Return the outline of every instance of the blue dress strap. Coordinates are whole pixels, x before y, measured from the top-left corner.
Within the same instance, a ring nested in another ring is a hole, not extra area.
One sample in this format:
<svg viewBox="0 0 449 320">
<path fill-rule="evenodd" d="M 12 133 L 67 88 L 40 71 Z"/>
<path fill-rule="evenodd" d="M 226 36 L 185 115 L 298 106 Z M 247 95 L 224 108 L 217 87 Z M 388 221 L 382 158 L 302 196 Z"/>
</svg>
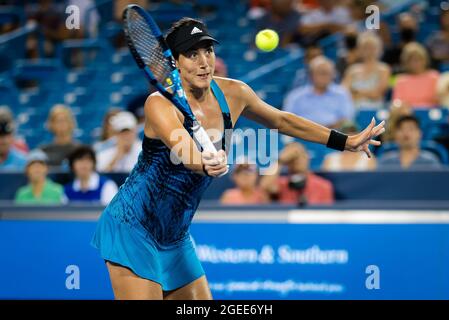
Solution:
<svg viewBox="0 0 449 320">
<path fill-rule="evenodd" d="M 213 93 L 217 100 L 221 109 L 223 118 L 224 126 L 224 134 L 222 140 L 222 150 L 229 150 L 231 141 L 232 133 L 233 126 L 231 116 L 227 102 L 224 95 L 222 91 L 216 82 L 213 79 L 211 83 L 211 88 Z"/>
<path fill-rule="evenodd" d="M 217 83 L 216 83 L 214 79 L 213 81 L 212 79 L 211 84 L 212 91 L 218 102 L 221 109 L 222 113 L 226 113 L 228 114 L 230 113 L 228 105 L 224 95 Z"/>
</svg>

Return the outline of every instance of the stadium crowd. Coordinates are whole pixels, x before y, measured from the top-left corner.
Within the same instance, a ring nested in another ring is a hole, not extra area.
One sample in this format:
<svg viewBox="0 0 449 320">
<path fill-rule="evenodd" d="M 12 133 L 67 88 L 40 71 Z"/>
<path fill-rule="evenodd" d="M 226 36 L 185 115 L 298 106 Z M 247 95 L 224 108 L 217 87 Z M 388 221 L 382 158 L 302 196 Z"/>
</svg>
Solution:
<svg viewBox="0 0 449 320">
<path fill-rule="evenodd" d="M 366 110 L 384 113 L 388 129 L 382 137 L 383 146 L 374 152 L 375 156 L 370 159 L 363 153 L 329 152 L 323 157 L 320 167 L 311 169 L 308 148 L 299 141 L 288 142 L 279 153 L 278 163 L 269 175 L 259 176 L 257 166 L 251 162 L 235 164 L 230 174 L 236 188 L 224 190 L 220 200 L 223 205 L 235 205 L 275 203 L 332 204 L 335 200 L 332 183 L 314 172 L 316 168 L 323 172 L 383 170 L 440 170 L 448 165 L 440 154 L 449 152 L 449 118 L 443 119 L 436 130 L 422 124 L 419 112 L 442 111 L 449 109 L 449 4 L 439 3 L 439 27 L 429 34 L 421 34 L 420 27 L 426 23 L 421 0 L 396 16 L 393 22 L 381 21 L 379 30 L 367 30 L 365 24 L 367 6 L 374 4 L 387 13 L 393 1 L 341 0 L 253 0 L 248 2 L 247 18 L 254 23 L 256 31 L 267 28 L 274 29 L 279 33 L 282 47 L 286 49 L 301 47 L 304 53 L 303 67 L 299 67 L 280 108 L 348 134 L 358 132 L 357 114 Z M 145 97 L 139 97 L 128 104 L 106 110 L 98 139 L 89 145 L 75 138 L 75 131 L 79 125 L 70 106 L 60 102 L 51 108 L 44 126 L 53 137 L 31 150 L 25 139 L 17 134 L 14 110 L 6 106 L 0 106 L 0 172 L 24 172 L 29 183 L 17 190 L 15 201 L 19 204 L 62 204 L 73 201 L 92 201 L 107 205 L 119 188 L 106 174 L 114 172 L 130 172 L 136 162 L 140 151 L 143 132 L 142 111 Z M 36 21 L 42 28 L 44 36 L 44 56 L 39 56 L 37 38 L 27 38 L 27 59 L 54 57 L 58 43 L 68 39 L 77 39 L 95 35 L 98 31 L 101 17 L 96 10 L 86 10 L 94 5 L 91 0 L 72 0 L 64 2 L 45 0 L 25 5 L 26 19 Z M 61 10 L 71 4 L 78 5 L 82 12 L 82 28 L 71 32 L 64 26 Z M 326 57 L 320 43 L 332 35 L 339 35 L 337 59 Z M 152 1 L 113 1 L 115 22 L 120 23 L 121 9 L 130 2 L 150 7 Z M 68 184 L 60 185 L 48 178 L 51 171 L 71 172 L 73 178 Z M 224 59 L 217 57 L 216 75 L 227 77 L 229 67 Z M 20 21 L 12 21 L 0 25 L 0 34 L 8 34 L 20 26 Z M 71 57 L 72 65 L 82 68 L 83 61 L 76 52 Z M 125 47 L 119 35 L 116 39 L 116 47 Z M 0 1 L 0 5 L 12 5 L 14 1 Z M 255 50 L 250 43 L 247 50 Z M 430 136 L 429 129 L 436 132 Z"/>
</svg>

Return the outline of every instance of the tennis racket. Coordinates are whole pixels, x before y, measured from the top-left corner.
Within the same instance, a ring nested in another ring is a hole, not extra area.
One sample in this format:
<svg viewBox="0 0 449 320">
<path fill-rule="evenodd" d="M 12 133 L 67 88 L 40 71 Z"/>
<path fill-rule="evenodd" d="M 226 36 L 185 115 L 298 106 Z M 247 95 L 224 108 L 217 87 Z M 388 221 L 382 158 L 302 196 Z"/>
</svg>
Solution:
<svg viewBox="0 0 449 320">
<path fill-rule="evenodd" d="M 124 11 L 123 15 L 124 23 L 124 31 L 128 46 L 139 68 L 143 70 L 146 77 L 153 86 L 165 97 L 169 100 L 181 111 L 184 116 L 189 118 L 193 124 L 192 129 L 194 137 L 204 151 L 216 153 L 217 150 L 204 129 L 200 124 L 193 113 L 186 98 L 185 92 L 182 87 L 179 72 L 176 67 L 175 60 L 159 28 L 153 19 L 144 9 L 137 5 L 128 5 Z M 228 170 L 223 175 L 226 174 Z"/>
</svg>

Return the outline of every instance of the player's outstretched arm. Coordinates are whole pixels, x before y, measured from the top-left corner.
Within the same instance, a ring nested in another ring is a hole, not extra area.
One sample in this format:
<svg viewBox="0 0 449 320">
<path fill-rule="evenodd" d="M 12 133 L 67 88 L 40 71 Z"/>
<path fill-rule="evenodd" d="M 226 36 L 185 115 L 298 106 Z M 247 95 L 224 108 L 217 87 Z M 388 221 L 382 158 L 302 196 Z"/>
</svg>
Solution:
<svg viewBox="0 0 449 320">
<path fill-rule="evenodd" d="M 319 124 L 288 112 L 282 111 L 273 107 L 261 100 L 249 86 L 241 81 L 240 86 L 241 95 L 245 106 L 242 115 L 260 123 L 271 129 L 277 129 L 282 133 L 290 136 L 325 145 L 329 145 L 331 134 L 331 130 Z M 344 144 L 344 149 L 351 151 L 364 151 L 371 158 L 371 153 L 369 149 L 369 145 L 373 145 L 377 146 L 382 143 L 373 139 L 385 131 L 383 121 L 376 126 L 374 117 L 372 121 L 362 132 L 355 135 L 348 136 Z"/>
<path fill-rule="evenodd" d="M 145 119 L 146 117 L 145 130 L 146 133 L 151 132 L 164 142 L 164 143 L 188 169 L 200 174 L 206 174 L 216 177 L 223 173 L 227 170 L 226 162 L 226 154 L 221 149 L 216 155 L 209 152 L 200 152 L 197 147 L 196 144 L 184 127 L 177 113 L 177 110 L 170 101 L 158 94 L 154 94 L 147 98 L 145 105 Z"/>
</svg>

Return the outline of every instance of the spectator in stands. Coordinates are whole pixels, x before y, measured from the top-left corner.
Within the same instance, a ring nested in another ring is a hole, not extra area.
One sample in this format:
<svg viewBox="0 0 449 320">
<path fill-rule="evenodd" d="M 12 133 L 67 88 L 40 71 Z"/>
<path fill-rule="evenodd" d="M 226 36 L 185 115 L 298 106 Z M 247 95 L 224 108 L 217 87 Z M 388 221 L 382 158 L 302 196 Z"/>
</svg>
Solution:
<svg viewBox="0 0 449 320">
<path fill-rule="evenodd" d="M 39 146 L 48 156 L 48 164 L 51 168 L 64 167 L 68 163 L 64 163 L 68 155 L 80 144 L 73 139 L 73 133 L 76 127 L 75 119 L 70 108 L 61 104 L 56 104 L 50 111 L 46 125 L 48 129 L 54 136 L 53 142 Z"/>
<path fill-rule="evenodd" d="M 309 12 L 303 15 L 301 19 L 299 30 L 303 39 L 303 44 L 308 44 L 316 41 L 324 37 L 334 33 L 343 31 L 346 25 L 352 23 L 349 11 L 345 6 L 339 6 L 337 2 L 333 0 L 319 0 L 320 7 Z"/>
<path fill-rule="evenodd" d="M 398 44 L 394 44 L 386 49 L 383 56 L 382 60 L 386 63 L 391 67 L 394 74 L 401 72 L 402 68 L 401 57 L 403 48 L 408 44 L 415 41 L 417 37 L 418 31 L 418 23 L 415 17 L 411 13 L 405 12 L 400 14 L 398 19 L 399 27 L 400 40 Z"/>
<path fill-rule="evenodd" d="M 29 182 L 27 186 L 22 187 L 16 192 L 15 201 L 18 204 L 30 204 L 34 205 L 39 204 L 51 205 L 56 204 L 62 204 L 66 202 L 62 186 L 54 182 L 47 178 L 48 170 L 48 166 L 47 164 L 48 158 L 42 150 L 37 149 L 30 152 L 28 155 L 26 167 L 26 174 Z"/>
<path fill-rule="evenodd" d="M 338 128 L 344 120 L 352 120 L 354 113 L 353 104 L 349 92 L 343 87 L 332 82 L 335 76 L 335 69 L 332 61 L 322 56 L 319 56 L 311 61 L 310 66 L 312 85 L 295 89 L 288 94 L 284 103 L 284 110 L 309 119 L 325 126 L 333 128 Z"/>
<path fill-rule="evenodd" d="M 304 48 L 304 67 L 300 68 L 296 71 L 295 77 L 293 81 L 292 89 L 305 86 L 310 84 L 311 80 L 310 79 L 310 62 L 315 58 L 323 55 L 323 51 L 322 51 L 321 47 L 316 44 L 311 44 Z"/>
<path fill-rule="evenodd" d="M 273 201 L 285 204 L 296 204 L 300 205 L 309 204 L 332 204 L 334 201 L 334 194 L 333 187 L 331 182 L 310 172 L 309 167 L 309 156 L 306 150 L 302 144 L 295 142 L 291 142 L 281 151 L 278 164 L 268 170 L 270 171 L 261 178 L 261 186 Z M 279 176 L 283 168 L 288 168 L 288 176 Z"/>
<path fill-rule="evenodd" d="M 95 142 L 93 146 L 94 151 L 97 152 L 106 149 L 115 145 L 116 141 L 116 133 L 112 127 L 110 120 L 113 116 L 122 111 L 118 108 L 110 108 L 105 115 L 103 119 L 99 141 Z"/>
<path fill-rule="evenodd" d="M 401 61 L 407 73 L 398 76 L 393 89 L 393 100 L 397 99 L 405 101 L 414 108 L 430 108 L 438 106 L 437 95 L 437 83 L 439 75 L 437 71 L 428 69 L 429 63 L 429 57 L 424 47 L 418 43 L 414 42 L 408 44 L 405 46 L 401 55 Z"/>
<path fill-rule="evenodd" d="M 271 9 L 267 11 L 257 20 L 256 27 L 257 31 L 264 29 L 272 29 L 277 31 L 279 35 L 280 46 L 285 46 L 297 40 L 297 31 L 299 26 L 300 16 L 299 12 L 293 6 L 294 0 L 271 0 Z"/>
<path fill-rule="evenodd" d="M 141 148 L 141 141 L 137 139 L 137 123 L 136 119 L 132 113 L 125 111 L 121 111 L 110 119 L 112 127 L 116 133 L 116 143 L 114 146 L 98 152 L 96 156 L 97 160 L 97 168 L 99 172 L 130 172 L 137 161 Z"/>
<path fill-rule="evenodd" d="M 16 127 L 13 115 L 10 109 L 6 106 L 0 106 L 0 122 L 6 122 L 11 123 L 12 128 Z M 25 140 L 17 135 L 15 131 L 13 134 L 14 135 L 13 142 L 13 147 L 20 151 L 24 153 L 28 153 L 29 149 L 27 144 Z"/>
<path fill-rule="evenodd" d="M 366 26 L 366 20 L 368 15 L 366 11 L 369 6 L 374 4 L 374 0 L 344 0 L 347 4 L 348 8 L 352 22 L 349 26 L 355 29 L 357 33 L 362 33 L 367 31 Z M 389 46 L 391 42 L 391 37 L 390 30 L 388 24 L 381 19 L 379 22 L 379 29 L 376 31 L 380 37 L 384 46 Z M 384 8 L 379 2 L 375 3 L 382 13 Z"/>
<path fill-rule="evenodd" d="M 399 149 L 397 150 L 387 152 L 380 157 L 378 165 L 378 168 L 387 169 L 433 169 L 440 168 L 440 160 L 434 153 L 420 149 L 422 134 L 420 127 L 419 121 L 414 115 L 407 115 L 398 119 L 396 125 L 396 130 L 394 136 Z"/>
<path fill-rule="evenodd" d="M 357 37 L 358 33 L 356 28 L 352 25 L 347 25 L 343 32 L 344 38 L 343 45 L 342 49 L 337 52 L 338 56 L 336 66 L 339 78 L 342 78 L 345 73 L 346 69 L 350 66 L 360 61 L 358 52 L 357 47 Z"/>
<path fill-rule="evenodd" d="M 117 186 L 114 181 L 99 175 L 96 171 L 96 158 L 93 150 L 90 146 L 82 145 L 74 150 L 69 156 L 69 162 L 71 170 L 74 176 L 74 180 L 65 186 L 64 189 L 65 194 L 69 201 L 74 202 L 97 202 L 106 205 L 110 202 L 117 192 L 118 190 Z"/>
<path fill-rule="evenodd" d="M 241 164 L 236 164 L 232 173 L 232 179 L 236 186 L 236 188 L 229 189 L 224 192 L 220 200 L 221 204 L 234 205 L 252 205 L 268 203 L 268 198 L 264 191 L 259 188 L 257 184 L 258 176 L 256 165 L 246 163 Z"/>
<path fill-rule="evenodd" d="M 449 109 L 449 71 L 440 75 L 440 77 L 437 84 L 437 93 L 440 106 L 444 107 L 448 109 Z"/>
<path fill-rule="evenodd" d="M 14 147 L 14 125 L 12 119 L 6 114 L 2 114 L 0 117 L 0 171 L 22 171 L 26 164 L 26 158 L 25 154 Z"/>
<path fill-rule="evenodd" d="M 374 170 L 376 167 L 376 160 L 374 157 L 368 158 L 366 154 L 360 152 L 356 153 L 345 151 L 341 152 L 331 152 L 326 155 L 322 165 L 322 171 L 363 171 Z M 356 124 L 352 122 L 348 121 L 348 122 L 343 123 L 339 131 L 346 134 L 355 134 L 359 132 L 359 130 Z"/>
<path fill-rule="evenodd" d="M 380 39 L 375 33 L 364 33 L 359 35 L 357 42 L 357 47 L 361 62 L 353 65 L 346 71 L 342 84 L 351 92 L 354 103 L 356 109 L 382 109 L 384 106 L 384 99 L 389 86 L 389 81 L 391 73 L 390 67 L 379 60 L 382 53 L 382 44 Z"/>
<path fill-rule="evenodd" d="M 441 30 L 437 31 L 430 36 L 427 42 L 427 46 L 429 49 L 431 57 L 434 63 L 433 65 L 438 68 L 440 67 L 442 63 L 449 64 L 449 10 L 442 10 L 440 18 Z"/>
<path fill-rule="evenodd" d="M 56 53 L 56 48 L 59 43 L 67 38 L 70 31 L 65 25 L 65 20 L 67 16 L 65 13 L 66 6 L 64 2 L 56 3 L 51 0 L 41 0 L 36 4 L 27 4 L 25 8 L 28 20 L 37 22 L 44 37 L 44 43 L 43 48 L 45 57 L 53 57 Z"/>
<path fill-rule="evenodd" d="M 413 111 L 407 103 L 403 101 L 399 100 L 394 100 L 391 104 L 389 110 L 389 114 L 388 118 L 386 122 L 385 131 L 380 137 L 383 142 L 390 142 L 394 141 L 394 135 L 396 130 L 397 124 L 398 119 L 404 116 L 413 114 Z"/>
</svg>

